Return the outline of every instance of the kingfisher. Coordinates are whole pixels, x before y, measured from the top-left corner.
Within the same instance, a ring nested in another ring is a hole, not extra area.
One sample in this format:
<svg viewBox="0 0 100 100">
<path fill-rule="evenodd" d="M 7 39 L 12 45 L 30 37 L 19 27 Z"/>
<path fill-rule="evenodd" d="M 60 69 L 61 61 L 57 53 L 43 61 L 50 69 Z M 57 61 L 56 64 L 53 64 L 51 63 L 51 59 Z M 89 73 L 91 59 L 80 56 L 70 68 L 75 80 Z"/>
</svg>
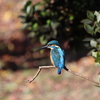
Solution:
<svg viewBox="0 0 100 100">
<path fill-rule="evenodd" d="M 68 71 L 68 70 L 65 65 L 65 54 L 63 49 L 61 49 L 59 42 L 57 40 L 53 40 L 49 42 L 48 41 L 47 45 L 40 48 L 41 49 L 49 48 L 50 50 L 50 58 L 51 62 L 54 66 L 58 68 L 58 69 L 57 73 L 60 74 L 61 74 L 61 72 L 63 68 L 67 71 Z"/>
</svg>

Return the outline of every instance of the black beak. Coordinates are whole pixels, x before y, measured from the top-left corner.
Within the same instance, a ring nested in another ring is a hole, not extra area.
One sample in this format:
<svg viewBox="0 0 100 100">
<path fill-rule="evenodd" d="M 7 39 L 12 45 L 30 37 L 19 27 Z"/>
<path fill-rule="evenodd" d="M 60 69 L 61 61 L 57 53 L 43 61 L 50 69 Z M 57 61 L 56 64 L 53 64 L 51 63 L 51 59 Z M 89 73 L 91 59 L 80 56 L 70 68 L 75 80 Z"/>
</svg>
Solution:
<svg viewBox="0 0 100 100">
<path fill-rule="evenodd" d="M 40 48 L 39 50 L 47 48 L 48 46 L 47 45 L 45 46 Z"/>
</svg>

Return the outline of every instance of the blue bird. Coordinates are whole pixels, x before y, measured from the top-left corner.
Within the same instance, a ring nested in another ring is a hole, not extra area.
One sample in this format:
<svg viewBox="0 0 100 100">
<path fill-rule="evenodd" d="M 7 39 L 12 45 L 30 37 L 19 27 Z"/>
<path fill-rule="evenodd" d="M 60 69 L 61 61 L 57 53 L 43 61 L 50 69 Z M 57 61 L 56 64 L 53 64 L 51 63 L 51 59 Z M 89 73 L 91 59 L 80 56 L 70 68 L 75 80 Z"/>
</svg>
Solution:
<svg viewBox="0 0 100 100">
<path fill-rule="evenodd" d="M 64 50 L 61 49 L 60 46 L 59 42 L 55 40 L 50 41 L 49 44 L 48 42 L 46 46 L 39 48 L 42 49 L 47 48 L 52 49 L 50 51 L 50 55 L 51 63 L 58 68 L 58 74 L 61 74 L 61 71 L 63 68 L 68 71 L 68 70 L 65 66 L 65 55 Z"/>
</svg>

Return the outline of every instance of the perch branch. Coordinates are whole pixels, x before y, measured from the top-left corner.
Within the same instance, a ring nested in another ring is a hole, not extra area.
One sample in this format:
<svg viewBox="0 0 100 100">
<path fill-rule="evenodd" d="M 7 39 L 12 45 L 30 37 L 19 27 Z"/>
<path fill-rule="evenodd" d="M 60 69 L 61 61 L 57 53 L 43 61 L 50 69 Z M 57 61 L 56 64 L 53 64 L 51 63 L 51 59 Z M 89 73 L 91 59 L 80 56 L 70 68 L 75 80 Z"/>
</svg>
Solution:
<svg viewBox="0 0 100 100">
<path fill-rule="evenodd" d="M 55 68 L 55 66 L 40 66 L 37 72 L 34 77 L 30 80 L 27 80 L 30 84 L 39 74 L 41 70 L 42 69 L 51 68 Z"/>
<path fill-rule="evenodd" d="M 67 70 L 65 70 L 75 75 L 85 79 L 99 86 L 100 86 L 100 83 L 93 80 L 82 75 L 73 71 L 69 69 Z M 34 77 L 30 80 L 27 81 L 30 83 L 39 75 L 39 74 L 41 70 L 41 69 L 52 68 L 57 68 L 54 66 L 40 66 L 37 72 Z"/>
<path fill-rule="evenodd" d="M 80 74 L 73 71 L 69 69 L 68 72 L 69 72 L 75 75 L 85 79 L 95 84 L 100 86 L 100 83 L 93 80 Z"/>
</svg>

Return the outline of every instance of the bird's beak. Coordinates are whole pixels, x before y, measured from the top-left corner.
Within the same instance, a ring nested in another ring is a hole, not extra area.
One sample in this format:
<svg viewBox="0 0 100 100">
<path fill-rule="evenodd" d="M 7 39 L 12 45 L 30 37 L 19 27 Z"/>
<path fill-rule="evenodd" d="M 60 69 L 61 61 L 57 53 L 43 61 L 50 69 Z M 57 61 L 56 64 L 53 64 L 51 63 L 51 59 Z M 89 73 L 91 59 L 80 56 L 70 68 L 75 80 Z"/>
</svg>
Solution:
<svg viewBox="0 0 100 100">
<path fill-rule="evenodd" d="M 48 46 L 47 45 L 42 47 L 39 49 L 39 50 L 47 48 Z"/>
</svg>

